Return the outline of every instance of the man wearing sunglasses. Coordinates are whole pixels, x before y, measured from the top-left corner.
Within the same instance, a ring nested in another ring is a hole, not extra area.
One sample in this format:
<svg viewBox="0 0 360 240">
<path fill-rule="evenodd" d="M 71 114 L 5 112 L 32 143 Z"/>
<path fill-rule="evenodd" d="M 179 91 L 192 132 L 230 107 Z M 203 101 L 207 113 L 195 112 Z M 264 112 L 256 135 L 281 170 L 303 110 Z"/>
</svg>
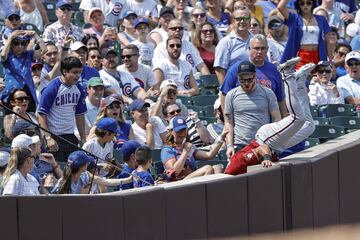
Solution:
<svg viewBox="0 0 360 240">
<path fill-rule="evenodd" d="M 2 42 L 1 46 L 3 46 L 6 42 L 10 34 L 11 33 L 16 30 L 20 30 L 21 28 L 21 22 L 20 15 L 20 11 L 16 10 L 6 11 L 5 21 L 4 19 L 5 26 L 2 33 Z"/>
<path fill-rule="evenodd" d="M 346 43 L 338 43 L 335 48 L 333 61 L 336 67 L 336 78 L 338 78 L 347 74 L 345 67 L 345 59 L 347 54 L 352 51 L 352 47 Z"/>
<path fill-rule="evenodd" d="M 58 47 L 64 46 L 66 39 L 70 37 L 73 41 L 81 41 L 84 35 L 82 29 L 76 26 L 71 23 L 71 19 L 73 11 L 71 4 L 63 0 L 59 0 L 56 5 L 56 14 L 58 21 L 46 27 L 46 28 L 43 34 L 43 39 L 54 42 Z"/>
<path fill-rule="evenodd" d="M 279 17 L 275 15 L 269 18 L 268 27 L 268 33 L 269 33 L 267 38 L 269 47 L 268 51 L 267 56 L 270 62 L 274 63 L 275 62 L 280 62 L 287 40 L 287 35 L 286 28 L 284 24 L 284 21 Z"/>
<path fill-rule="evenodd" d="M 360 52 L 356 51 L 352 51 L 346 55 L 345 62 L 345 66 L 347 73 L 348 74 L 337 79 L 337 87 L 339 88 L 346 103 L 351 104 L 360 104 Z"/>
</svg>

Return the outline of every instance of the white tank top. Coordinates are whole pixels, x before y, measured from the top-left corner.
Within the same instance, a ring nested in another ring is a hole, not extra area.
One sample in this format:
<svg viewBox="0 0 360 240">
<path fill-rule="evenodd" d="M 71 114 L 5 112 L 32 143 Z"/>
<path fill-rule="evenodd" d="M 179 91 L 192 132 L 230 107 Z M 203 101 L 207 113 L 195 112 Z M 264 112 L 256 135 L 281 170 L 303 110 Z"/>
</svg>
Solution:
<svg viewBox="0 0 360 240">
<path fill-rule="evenodd" d="M 319 34 L 320 30 L 318 26 L 304 26 L 303 29 L 303 36 L 301 40 L 301 45 L 305 45 L 316 44 L 317 46 L 319 39 Z"/>
<path fill-rule="evenodd" d="M 29 13 L 23 11 L 19 2 L 20 9 L 20 13 L 21 21 L 24 23 L 29 23 L 35 25 L 42 33 L 43 29 L 43 20 L 39 10 L 38 9 L 36 4 L 35 1 L 33 3 L 35 7 L 34 11 L 33 11 Z"/>
</svg>

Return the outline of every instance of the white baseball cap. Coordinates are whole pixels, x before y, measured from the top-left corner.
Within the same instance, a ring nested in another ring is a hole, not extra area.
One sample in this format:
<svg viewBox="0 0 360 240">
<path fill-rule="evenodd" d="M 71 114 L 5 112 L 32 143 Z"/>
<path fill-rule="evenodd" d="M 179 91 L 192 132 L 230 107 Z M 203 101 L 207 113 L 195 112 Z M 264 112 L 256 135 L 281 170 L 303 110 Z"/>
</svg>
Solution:
<svg viewBox="0 0 360 240">
<path fill-rule="evenodd" d="M 12 148 L 17 147 L 29 147 L 30 145 L 35 143 L 40 142 L 39 136 L 35 135 L 36 136 L 31 137 L 25 134 L 21 134 L 17 136 L 13 139 L 11 146 Z"/>
<path fill-rule="evenodd" d="M 10 157 L 10 153 L 9 153 L 5 151 L 1 151 L 0 154 L 0 167 L 3 167 L 8 164 Z"/>
<path fill-rule="evenodd" d="M 85 48 L 87 51 L 88 49 L 82 42 L 78 41 L 75 42 L 70 45 L 70 50 L 72 51 L 76 51 L 80 49 L 81 48 Z"/>
<path fill-rule="evenodd" d="M 162 82 L 160 86 L 160 92 L 164 87 L 169 86 L 173 86 L 177 88 L 177 85 L 175 81 L 170 79 L 166 80 L 162 81 Z"/>
<path fill-rule="evenodd" d="M 350 23 L 346 28 L 346 34 L 351 37 L 355 37 L 356 35 L 360 34 L 360 26 L 358 24 L 354 23 Z"/>
<path fill-rule="evenodd" d="M 351 59 L 355 59 L 359 61 L 360 61 L 360 52 L 358 51 L 351 51 L 353 52 L 349 52 L 346 56 L 345 61 L 345 63 L 349 62 L 347 61 Z"/>
<path fill-rule="evenodd" d="M 93 7 L 95 8 L 91 8 L 89 12 L 89 15 L 87 16 L 91 17 L 91 16 L 94 12 L 98 11 L 102 13 L 103 13 L 101 9 L 97 7 Z"/>
</svg>

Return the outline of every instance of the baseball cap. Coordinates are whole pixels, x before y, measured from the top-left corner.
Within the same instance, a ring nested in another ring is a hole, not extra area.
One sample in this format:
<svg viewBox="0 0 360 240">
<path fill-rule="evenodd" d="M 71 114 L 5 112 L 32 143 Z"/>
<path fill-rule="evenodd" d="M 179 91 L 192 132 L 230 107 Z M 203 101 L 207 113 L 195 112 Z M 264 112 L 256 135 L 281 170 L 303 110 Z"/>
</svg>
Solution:
<svg viewBox="0 0 360 240">
<path fill-rule="evenodd" d="M 315 71 L 319 69 L 321 67 L 327 67 L 331 66 L 331 63 L 328 61 L 322 61 L 318 62 L 318 63 L 315 68 Z"/>
<path fill-rule="evenodd" d="M 83 151 L 73 151 L 69 156 L 67 161 L 71 163 L 72 163 L 72 168 L 75 169 L 79 169 L 79 168 L 87 163 L 89 163 L 89 165 L 95 166 L 94 158 Z"/>
<path fill-rule="evenodd" d="M 70 50 L 72 51 L 76 51 L 80 49 L 81 48 L 85 48 L 87 52 L 88 49 L 82 42 L 78 41 L 75 42 L 70 45 Z"/>
<path fill-rule="evenodd" d="M 150 107 L 150 104 L 141 99 L 137 99 L 135 100 L 129 105 L 129 109 L 130 111 L 139 110 L 143 108 L 144 107 Z"/>
<path fill-rule="evenodd" d="M 147 24 L 149 27 L 149 20 L 147 18 L 139 17 L 141 18 L 137 18 L 134 22 L 134 28 L 138 28 L 136 27 L 140 24 Z"/>
<path fill-rule="evenodd" d="M 126 161 L 130 158 L 131 154 L 135 153 L 136 149 L 142 145 L 138 142 L 134 140 L 130 140 L 125 142 L 124 142 L 122 146 L 121 151 L 123 155 L 123 159 Z"/>
<path fill-rule="evenodd" d="M 25 134 L 21 134 L 17 136 L 13 139 L 11 146 L 11 148 L 18 147 L 28 147 L 32 144 L 39 142 L 40 142 L 39 136 L 35 135 L 36 136 L 31 137 Z"/>
<path fill-rule="evenodd" d="M 5 18 L 8 18 L 13 15 L 16 15 L 20 17 L 20 11 L 17 9 L 12 9 L 10 10 L 6 13 Z"/>
<path fill-rule="evenodd" d="M 170 79 L 166 80 L 163 80 L 160 86 L 160 91 L 167 86 L 175 86 L 173 87 L 177 88 L 177 85 L 175 81 Z"/>
<path fill-rule="evenodd" d="M 349 52 L 346 56 L 345 60 L 346 64 L 349 60 L 353 59 L 357 59 L 356 60 L 360 61 L 360 52 L 356 51 L 351 51 L 353 52 Z"/>
<path fill-rule="evenodd" d="M 105 98 L 102 103 L 102 107 L 106 107 L 110 106 L 113 102 L 117 102 L 122 103 L 123 101 L 122 96 L 118 94 L 111 94 L 111 95 Z"/>
<path fill-rule="evenodd" d="M 217 98 L 215 102 L 214 103 L 214 110 L 218 110 L 220 108 L 221 104 L 220 98 Z"/>
<path fill-rule="evenodd" d="M 168 129 L 171 129 L 175 131 L 175 132 L 179 132 L 180 130 L 188 128 L 187 127 L 187 125 L 185 119 L 179 116 L 176 116 L 171 119 L 169 124 Z"/>
<path fill-rule="evenodd" d="M 72 9 L 72 5 L 68 2 L 63 0 L 59 0 L 56 4 L 56 7 L 59 8 L 60 8 L 66 5 L 67 6 Z"/>
<path fill-rule="evenodd" d="M 124 133 L 120 130 L 118 130 L 118 124 L 116 120 L 112 118 L 104 117 L 106 118 L 103 118 L 99 121 L 96 124 L 96 128 L 105 130 L 109 132 L 122 134 Z"/>
<path fill-rule="evenodd" d="M 32 68 L 36 66 L 41 66 L 42 68 L 43 64 L 40 62 L 32 62 L 31 67 Z"/>
<path fill-rule="evenodd" d="M 165 13 L 169 13 L 173 15 L 174 16 L 175 16 L 174 13 L 173 8 L 172 8 L 165 6 L 160 10 L 160 12 L 159 16 L 162 17 L 162 15 L 167 14 Z"/>
<path fill-rule="evenodd" d="M 3 167 L 7 165 L 9 161 L 10 157 L 10 153 L 9 153 L 5 151 L 0 151 L 0 167 Z"/>
<path fill-rule="evenodd" d="M 89 87 L 100 86 L 104 86 L 103 80 L 101 78 L 97 77 L 93 77 L 89 79 L 88 82 L 87 86 Z"/>
<path fill-rule="evenodd" d="M 115 49 L 111 48 L 103 48 L 101 51 L 101 56 L 102 58 L 106 58 L 108 55 L 113 54 L 117 56 L 118 56 L 117 51 Z"/>
<path fill-rule="evenodd" d="M 351 37 L 355 37 L 355 36 L 360 34 L 360 27 L 359 25 L 354 23 L 350 23 L 346 28 L 346 34 Z"/>
<path fill-rule="evenodd" d="M 94 7 L 90 9 L 89 13 L 89 17 L 91 17 L 92 13 L 96 12 L 97 11 L 101 12 L 102 13 L 103 13 L 101 9 L 97 7 Z"/>
<path fill-rule="evenodd" d="M 283 21 L 279 16 L 275 15 L 269 18 L 268 24 L 268 28 L 271 29 L 278 29 L 282 26 L 284 22 Z"/>
<path fill-rule="evenodd" d="M 131 15 L 135 15 L 133 16 L 137 17 L 137 14 L 135 12 L 131 11 L 127 11 L 126 13 L 125 11 L 124 18 L 126 18 Z"/>
<path fill-rule="evenodd" d="M 240 63 L 238 67 L 238 74 L 244 74 L 255 73 L 256 71 L 256 69 L 254 65 L 248 61 L 244 61 Z"/>
</svg>

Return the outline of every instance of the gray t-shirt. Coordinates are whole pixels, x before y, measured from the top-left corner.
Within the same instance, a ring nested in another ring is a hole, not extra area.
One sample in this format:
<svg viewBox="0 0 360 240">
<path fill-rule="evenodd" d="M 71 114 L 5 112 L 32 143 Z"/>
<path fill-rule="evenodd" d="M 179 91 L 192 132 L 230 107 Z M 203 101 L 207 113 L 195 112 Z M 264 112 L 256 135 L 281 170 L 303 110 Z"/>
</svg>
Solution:
<svg viewBox="0 0 360 240">
<path fill-rule="evenodd" d="M 272 90 L 266 87 L 260 85 L 256 85 L 255 90 L 248 94 L 244 92 L 241 86 L 235 88 L 228 92 L 225 98 L 225 109 L 224 114 L 233 114 L 234 124 L 234 144 L 241 144 L 245 145 L 255 138 L 255 134 L 260 127 L 265 124 L 270 123 L 271 119 L 270 112 L 279 109 L 276 97 Z"/>
</svg>

